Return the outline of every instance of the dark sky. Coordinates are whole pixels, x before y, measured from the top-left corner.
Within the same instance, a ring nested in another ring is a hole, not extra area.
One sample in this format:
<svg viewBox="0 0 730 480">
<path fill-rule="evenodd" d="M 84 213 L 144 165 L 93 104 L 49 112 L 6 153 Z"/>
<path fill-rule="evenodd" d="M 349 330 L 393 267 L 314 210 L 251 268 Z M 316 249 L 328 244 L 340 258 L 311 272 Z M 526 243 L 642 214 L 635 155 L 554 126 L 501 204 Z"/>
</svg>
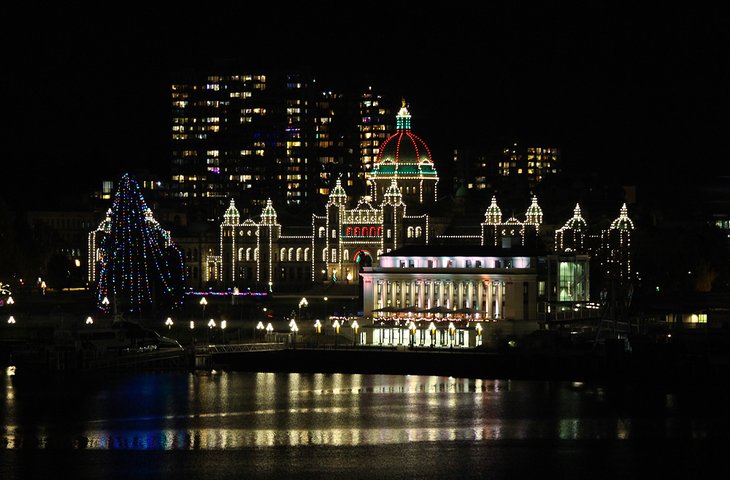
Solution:
<svg viewBox="0 0 730 480">
<path fill-rule="evenodd" d="M 7 20 L 19 24 L 18 32 L 6 29 L 2 39 L 7 51 L 2 86 L 8 98 L 10 118 L 0 194 L 13 204 L 63 208 L 63 192 L 89 192 L 103 180 L 143 166 L 164 173 L 168 167 L 168 83 L 171 73 L 226 60 L 248 67 L 312 68 L 324 85 L 367 84 L 409 99 L 415 131 L 436 151 L 466 144 L 491 146 L 512 140 L 539 141 L 562 147 L 565 161 L 576 168 L 619 176 L 627 180 L 653 178 L 653 171 L 662 171 L 656 181 L 676 180 L 690 174 L 724 172 L 727 159 L 725 118 L 730 87 L 727 16 L 716 6 L 619 6 L 614 2 L 542 2 L 538 8 L 516 1 L 502 3 L 469 1 L 434 8 L 390 2 L 368 2 L 356 11 L 337 2 L 303 2 L 295 6 L 247 7 L 248 2 L 206 2 L 187 7 L 179 2 L 170 6 L 101 3 L 93 10 L 67 4 L 50 7 L 28 6 Z M 709 171 L 701 165 L 709 160 L 719 165 Z"/>
</svg>

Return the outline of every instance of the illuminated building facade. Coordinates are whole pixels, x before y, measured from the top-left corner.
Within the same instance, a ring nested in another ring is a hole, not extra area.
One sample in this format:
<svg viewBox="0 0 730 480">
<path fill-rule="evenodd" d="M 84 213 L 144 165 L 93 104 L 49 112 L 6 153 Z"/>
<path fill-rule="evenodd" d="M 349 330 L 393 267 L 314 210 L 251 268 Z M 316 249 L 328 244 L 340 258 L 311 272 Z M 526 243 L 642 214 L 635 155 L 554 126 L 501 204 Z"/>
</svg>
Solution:
<svg viewBox="0 0 730 480">
<path fill-rule="evenodd" d="M 388 129 L 383 119 L 388 112 L 381 97 L 369 90 L 360 96 L 319 90 L 314 78 L 299 74 L 250 73 L 208 75 L 185 80 L 171 85 L 172 115 L 172 175 L 169 196 L 188 207 L 197 208 L 202 218 L 212 219 L 227 207 L 228 199 L 234 198 L 242 214 L 248 217 L 257 214 L 269 198 L 290 210 L 324 206 L 334 179 L 342 175 L 346 186 L 359 189 L 365 174 L 369 170 Z"/>
<path fill-rule="evenodd" d="M 519 146 L 515 143 L 510 147 L 503 149 L 501 158 L 498 163 L 498 175 L 505 177 L 522 177 L 526 178 L 530 187 L 534 186 L 542 180 L 546 175 L 558 173 L 560 170 L 560 154 L 559 149 L 552 147 L 535 147 L 535 146 L 523 147 Z"/>
<path fill-rule="evenodd" d="M 407 213 L 406 199 L 417 207 L 425 208 L 434 204 L 438 179 L 430 153 L 425 143 L 410 132 L 410 114 L 404 105 L 397 117 L 397 132 L 386 139 L 378 156 L 378 160 L 367 176 L 373 195 L 360 198 L 354 207 L 350 207 L 347 193 L 339 177 L 335 182 L 335 186 L 329 193 L 324 215 L 312 215 L 311 227 L 289 227 L 285 233 L 278 221 L 273 201 L 269 198 L 257 222 L 250 218 L 241 222 L 241 215 L 232 198 L 220 229 L 220 253 L 208 257 L 206 279 L 227 287 L 256 287 L 295 284 L 304 282 L 325 281 L 350 283 L 359 281 L 358 274 L 360 262 L 372 263 L 381 255 L 409 243 L 429 243 L 429 216 L 425 213 L 411 215 Z"/>
<path fill-rule="evenodd" d="M 369 337 L 361 339 L 370 344 L 406 344 L 413 340 L 417 346 L 429 346 L 430 342 L 458 347 L 473 346 L 476 341 L 475 324 L 480 323 L 483 329 L 493 322 L 499 322 L 505 330 L 514 333 L 531 331 L 537 329 L 538 273 L 538 259 L 546 253 L 523 247 L 506 248 L 490 246 L 458 246 L 429 245 L 405 247 L 381 256 L 379 265 L 362 269 L 364 315 L 374 319 L 374 328 L 365 330 Z M 409 338 L 410 321 L 414 323 L 415 338 Z M 428 328 L 432 322 L 436 329 L 432 334 Z M 449 331 L 448 325 L 453 325 L 453 332 Z"/>
<path fill-rule="evenodd" d="M 469 147 L 457 148 L 452 151 L 451 160 L 454 166 L 454 185 L 463 185 L 467 190 L 482 191 L 494 188 L 504 184 L 514 188 L 514 182 L 524 182 L 529 188 L 533 188 L 547 176 L 561 172 L 560 149 L 553 147 L 523 147 L 514 142 L 510 147 L 498 149 L 479 148 Z"/>
</svg>

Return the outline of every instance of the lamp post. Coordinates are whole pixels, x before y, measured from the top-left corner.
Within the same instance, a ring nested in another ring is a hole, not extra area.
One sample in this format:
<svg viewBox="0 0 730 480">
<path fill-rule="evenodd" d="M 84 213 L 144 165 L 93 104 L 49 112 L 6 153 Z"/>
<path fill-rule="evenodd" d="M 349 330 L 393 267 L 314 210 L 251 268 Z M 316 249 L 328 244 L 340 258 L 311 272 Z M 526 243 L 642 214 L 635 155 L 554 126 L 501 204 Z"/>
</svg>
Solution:
<svg viewBox="0 0 730 480">
<path fill-rule="evenodd" d="M 476 334 L 477 332 L 476 346 L 480 346 L 482 343 L 482 327 L 480 323 L 477 323 L 475 326 Z"/>
<path fill-rule="evenodd" d="M 338 320 L 335 320 L 332 326 L 335 332 L 335 346 L 337 346 L 337 341 L 339 333 L 340 327 L 341 326 Z"/>
<path fill-rule="evenodd" d="M 14 304 L 15 302 L 12 296 L 8 296 L 8 298 L 6 302 L 9 307 L 9 314 L 10 313 L 12 314 L 13 312 L 11 308 Z"/>
<path fill-rule="evenodd" d="M 205 308 L 208 302 L 207 301 L 205 297 L 202 297 L 200 301 L 200 304 L 202 308 L 202 316 L 201 318 L 204 323 L 205 319 L 204 321 L 205 316 Z"/>
<path fill-rule="evenodd" d="M 210 342 L 210 335 L 212 330 L 215 326 L 216 324 L 214 320 L 214 319 L 211 318 L 207 324 L 209 328 L 207 338 L 209 344 Z"/>
<path fill-rule="evenodd" d="M 13 324 L 17 323 L 16 322 L 15 318 L 11 315 L 9 318 L 7 323 L 12 325 Z"/>
<path fill-rule="evenodd" d="M 431 335 L 431 347 L 433 347 L 435 343 L 435 336 L 436 328 L 434 323 L 432 321 L 428 327 Z"/>
<path fill-rule="evenodd" d="M 296 338 L 298 330 L 299 330 L 297 325 L 295 321 L 293 319 L 290 323 L 290 327 L 292 334 L 292 347 L 295 348 L 296 344 Z"/>
<path fill-rule="evenodd" d="M 314 324 L 314 326 L 316 334 L 317 342 L 317 347 L 319 344 L 319 334 L 321 334 L 322 325 L 319 319 L 317 319 Z"/>
<path fill-rule="evenodd" d="M 257 337 L 258 338 L 263 336 L 263 332 L 265 328 L 262 322 L 263 321 L 259 321 L 255 328 L 259 333 L 256 335 Z"/>
<path fill-rule="evenodd" d="M 168 328 L 170 331 L 173 324 L 173 319 L 172 321 L 171 317 L 168 317 L 165 322 L 165 324 Z"/>
<path fill-rule="evenodd" d="M 91 316 L 88 316 L 85 322 L 88 325 L 92 325 L 94 322 Z"/>
<path fill-rule="evenodd" d="M 411 333 L 411 347 L 414 347 L 416 330 L 416 326 L 414 322 L 412 320 L 409 325 L 409 329 Z"/>
<path fill-rule="evenodd" d="M 268 337 L 273 331 L 273 327 L 271 323 L 269 322 L 266 327 L 267 337 L 267 341 L 270 340 Z"/>
<path fill-rule="evenodd" d="M 225 345 L 225 330 L 227 326 L 227 321 L 222 319 L 221 324 L 222 341 Z"/>
<path fill-rule="evenodd" d="M 194 320 L 190 320 L 189 325 L 189 326 L 191 333 L 192 340 L 191 341 L 192 346 L 194 347 L 195 343 L 195 336 L 194 332 L 195 326 Z"/>
<path fill-rule="evenodd" d="M 357 341 L 357 337 L 359 330 L 359 325 L 357 321 L 358 320 L 354 320 L 351 326 L 352 326 L 353 332 L 353 346 L 355 346 Z"/>
<path fill-rule="evenodd" d="M 328 310 L 327 305 L 328 297 L 326 296 L 322 299 L 324 300 L 325 313 L 324 317 L 326 321 L 327 320 Z"/>
<path fill-rule="evenodd" d="M 299 305 L 299 317 L 300 321 L 302 317 L 301 315 L 301 311 L 303 306 L 305 307 L 308 306 L 308 301 L 303 297 L 300 301 L 298 307 Z"/>
</svg>

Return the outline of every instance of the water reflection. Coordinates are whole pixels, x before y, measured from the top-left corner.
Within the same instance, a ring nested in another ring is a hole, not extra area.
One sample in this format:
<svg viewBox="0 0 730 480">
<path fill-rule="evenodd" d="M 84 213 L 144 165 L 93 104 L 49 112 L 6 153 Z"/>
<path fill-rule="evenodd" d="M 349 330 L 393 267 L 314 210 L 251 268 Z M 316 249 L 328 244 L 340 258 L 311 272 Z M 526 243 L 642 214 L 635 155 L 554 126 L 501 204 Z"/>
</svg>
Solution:
<svg viewBox="0 0 730 480">
<path fill-rule="evenodd" d="M 182 374 L 141 374 L 107 379 L 102 382 L 69 382 L 42 386 L 31 383 L 14 384 L 19 376 L 3 376 L 0 382 L 5 394 L 1 414 L 0 449 L 39 449 L 64 448 L 91 450 L 227 450 L 268 447 L 400 445 L 423 442 L 451 443 L 514 440 L 625 440 L 655 438 L 706 438 L 713 433 L 706 419 L 683 416 L 676 396 L 658 395 L 654 414 L 630 415 L 613 404 L 603 388 L 581 383 L 561 383 L 449 378 L 432 376 L 318 374 L 230 373 L 222 372 L 210 375 Z M 52 402 L 59 406 L 38 416 L 38 406 Z"/>
</svg>

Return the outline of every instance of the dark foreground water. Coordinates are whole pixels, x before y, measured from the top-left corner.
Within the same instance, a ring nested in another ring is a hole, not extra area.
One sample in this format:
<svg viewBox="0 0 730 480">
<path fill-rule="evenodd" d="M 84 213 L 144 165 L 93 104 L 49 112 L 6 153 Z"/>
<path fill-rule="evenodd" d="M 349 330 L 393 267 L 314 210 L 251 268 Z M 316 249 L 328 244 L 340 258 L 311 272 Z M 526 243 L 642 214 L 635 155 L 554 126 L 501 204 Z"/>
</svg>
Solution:
<svg viewBox="0 0 730 480">
<path fill-rule="evenodd" d="M 427 478 L 708 478 L 715 467 L 722 467 L 721 478 L 727 474 L 730 434 L 727 410 L 730 396 L 720 389 L 669 391 L 637 386 L 605 386 L 584 383 L 474 379 L 422 376 L 213 372 L 209 374 L 177 373 L 140 373 L 99 377 L 40 378 L 0 373 L 0 478 L 196 479 L 245 478 L 326 478 L 330 479 Z"/>
</svg>

